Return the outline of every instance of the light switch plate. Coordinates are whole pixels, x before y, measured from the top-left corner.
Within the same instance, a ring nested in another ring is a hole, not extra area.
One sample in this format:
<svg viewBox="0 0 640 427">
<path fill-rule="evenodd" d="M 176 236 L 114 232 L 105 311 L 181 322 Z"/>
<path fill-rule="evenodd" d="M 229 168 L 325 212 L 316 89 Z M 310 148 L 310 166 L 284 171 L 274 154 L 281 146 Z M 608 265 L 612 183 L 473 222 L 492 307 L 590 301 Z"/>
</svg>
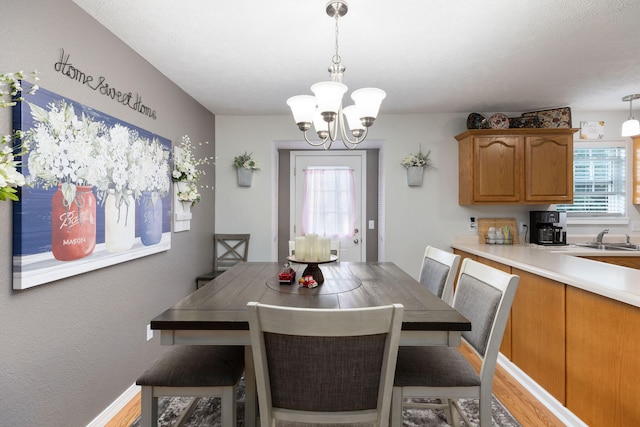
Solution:
<svg viewBox="0 0 640 427">
<path fill-rule="evenodd" d="M 634 232 L 640 232 L 640 221 L 632 221 L 631 224 L 631 231 Z"/>
<path fill-rule="evenodd" d="M 375 221 L 373 220 L 369 220 L 368 223 L 368 229 L 372 230 L 375 229 Z"/>
</svg>

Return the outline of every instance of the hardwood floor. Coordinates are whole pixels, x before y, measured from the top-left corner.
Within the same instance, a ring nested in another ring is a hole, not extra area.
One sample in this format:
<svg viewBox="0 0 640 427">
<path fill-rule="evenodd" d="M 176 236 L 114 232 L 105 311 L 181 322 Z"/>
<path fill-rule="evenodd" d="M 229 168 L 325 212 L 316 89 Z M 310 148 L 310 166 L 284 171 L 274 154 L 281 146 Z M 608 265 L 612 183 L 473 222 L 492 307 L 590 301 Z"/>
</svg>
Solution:
<svg viewBox="0 0 640 427">
<path fill-rule="evenodd" d="M 141 412 L 141 394 L 140 392 L 131 400 L 127 404 L 111 421 L 104 426 L 106 427 L 128 427 L 140 416 Z"/>
<path fill-rule="evenodd" d="M 493 392 L 503 404 L 515 417 L 523 427 L 534 427 L 565 426 L 562 422 L 558 419 L 507 373 L 499 364 L 495 374 L 493 388 Z M 141 409 L 140 402 L 140 392 L 104 427 L 129 427 L 140 414 Z M 460 348 L 463 355 L 479 370 L 480 361 L 464 343 Z"/>
<path fill-rule="evenodd" d="M 536 427 L 563 426 L 565 425 L 518 382 L 498 364 L 494 376 L 493 392 L 496 396 L 518 421 L 524 427 Z M 462 354 L 473 364 L 477 371 L 479 371 L 480 365 L 480 361 L 470 348 L 464 342 L 460 348 Z"/>
</svg>

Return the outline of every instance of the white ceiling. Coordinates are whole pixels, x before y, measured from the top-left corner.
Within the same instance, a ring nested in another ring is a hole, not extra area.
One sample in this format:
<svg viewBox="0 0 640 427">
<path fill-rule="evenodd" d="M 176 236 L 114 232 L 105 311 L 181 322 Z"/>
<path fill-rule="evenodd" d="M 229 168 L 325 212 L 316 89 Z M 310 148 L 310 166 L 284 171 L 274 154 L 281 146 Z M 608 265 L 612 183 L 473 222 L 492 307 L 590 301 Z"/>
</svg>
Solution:
<svg viewBox="0 0 640 427">
<path fill-rule="evenodd" d="M 564 106 L 583 111 L 628 110 L 629 105 L 621 100 L 623 96 L 640 92 L 640 0 L 348 0 L 349 12 L 340 21 L 339 52 L 346 70 L 344 81 L 351 91 L 364 86 L 380 87 L 388 93 L 380 114 L 444 112 L 520 112 Z M 80 6 L 165 75 L 216 115 L 289 114 L 286 98 L 299 94 L 310 94 L 310 84 L 329 79 L 327 70 L 334 52 L 334 21 L 325 12 L 326 0 L 182 0 L 73 0 Z"/>
</svg>

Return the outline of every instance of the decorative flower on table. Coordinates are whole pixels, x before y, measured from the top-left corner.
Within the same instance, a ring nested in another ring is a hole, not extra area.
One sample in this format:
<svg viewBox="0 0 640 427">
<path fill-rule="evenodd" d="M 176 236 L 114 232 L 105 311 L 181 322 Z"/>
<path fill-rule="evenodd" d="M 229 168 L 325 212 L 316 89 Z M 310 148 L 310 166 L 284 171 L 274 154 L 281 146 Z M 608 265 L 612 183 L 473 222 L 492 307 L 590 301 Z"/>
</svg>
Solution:
<svg viewBox="0 0 640 427">
<path fill-rule="evenodd" d="M 17 169 L 22 163 L 14 158 L 25 154 L 26 150 L 21 146 L 14 150 L 13 145 L 13 140 L 22 138 L 21 132 L 17 132 L 12 135 L 2 135 L 0 138 L 0 200 L 4 201 L 9 200 L 18 201 L 17 191 L 17 187 L 25 185 L 25 178 Z M 23 89 L 21 85 L 21 81 L 26 75 L 21 71 L 11 73 L 4 73 L 0 74 L 0 108 L 5 108 L 13 106 L 24 100 L 21 95 Z M 39 80 L 37 70 L 29 74 L 34 81 Z M 39 86 L 33 84 L 28 93 L 34 95 Z M 8 96 L 12 97 L 10 101 L 5 98 Z"/>
<path fill-rule="evenodd" d="M 422 152 L 420 147 L 417 154 L 411 154 L 404 158 L 401 163 L 405 168 L 414 167 L 431 167 L 430 150 L 426 154 Z"/>
<path fill-rule="evenodd" d="M 188 183 L 187 188 L 178 191 L 177 196 L 179 201 L 186 202 L 190 202 L 194 205 L 201 200 L 201 195 L 198 188 L 197 183 L 200 178 L 207 173 L 199 166 L 211 164 L 213 157 L 206 157 L 198 159 L 194 156 L 192 143 L 189 137 L 185 134 L 182 138 L 180 147 L 176 147 L 174 151 L 174 168 L 172 174 L 172 180 L 175 182 L 184 182 Z M 208 145 L 208 142 L 203 143 Z"/>
<path fill-rule="evenodd" d="M 254 170 L 259 170 L 259 163 L 251 158 L 252 153 L 250 154 L 245 151 L 242 155 L 236 156 L 234 159 L 234 165 L 238 168 L 242 168 Z"/>
<path fill-rule="evenodd" d="M 48 104 L 49 111 L 36 105 L 29 103 L 34 121 L 34 126 L 23 134 L 23 142 L 29 153 L 27 182 L 31 185 L 41 186 L 45 189 L 60 184 L 65 202 L 69 204 L 75 199 L 77 185 L 83 185 L 92 186 L 97 184 L 105 174 L 106 165 L 96 161 L 100 156 L 99 148 L 100 144 L 99 138 L 103 136 L 107 129 L 104 123 L 95 121 L 83 113 L 81 117 L 76 116 L 73 105 L 67 103 L 63 99 L 55 103 Z"/>
</svg>

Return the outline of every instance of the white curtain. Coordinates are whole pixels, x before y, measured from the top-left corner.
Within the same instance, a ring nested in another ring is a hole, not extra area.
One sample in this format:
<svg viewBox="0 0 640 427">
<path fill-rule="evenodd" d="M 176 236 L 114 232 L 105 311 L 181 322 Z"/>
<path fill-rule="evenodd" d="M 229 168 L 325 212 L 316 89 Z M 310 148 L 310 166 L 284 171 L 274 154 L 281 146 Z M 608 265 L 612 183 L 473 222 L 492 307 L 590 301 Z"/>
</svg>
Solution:
<svg viewBox="0 0 640 427">
<path fill-rule="evenodd" d="M 304 180 L 302 218 L 302 235 L 314 233 L 324 237 L 337 238 L 353 236 L 355 224 L 355 184 L 352 170 L 348 168 L 309 168 L 304 170 Z"/>
</svg>

